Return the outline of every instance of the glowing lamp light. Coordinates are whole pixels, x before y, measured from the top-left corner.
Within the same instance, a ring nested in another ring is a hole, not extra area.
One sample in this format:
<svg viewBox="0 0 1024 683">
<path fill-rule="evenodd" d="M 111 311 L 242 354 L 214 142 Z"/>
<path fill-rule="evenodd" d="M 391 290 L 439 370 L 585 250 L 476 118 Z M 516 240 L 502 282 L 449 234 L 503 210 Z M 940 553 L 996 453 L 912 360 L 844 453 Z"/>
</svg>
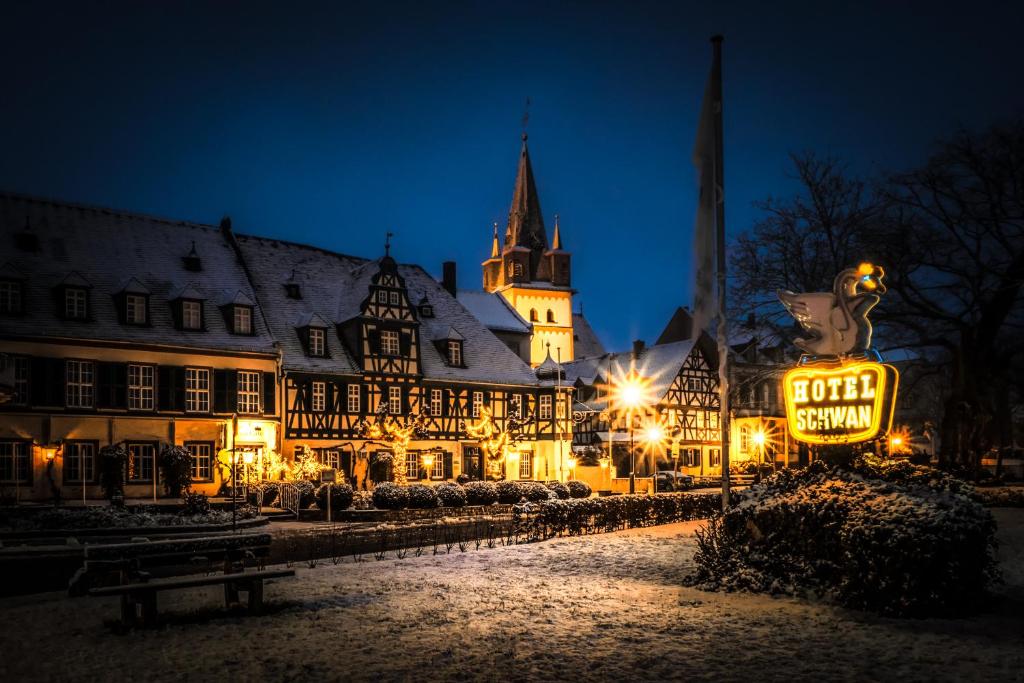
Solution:
<svg viewBox="0 0 1024 683">
<path fill-rule="evenodd" d="M 646 428 L 644 432 L 644 440 L 652 444 L 661 442 L 665 437 L 665 432 L 664 428 L 656 424 L 657 425 L 652 425 Z"/>
<path fill-rule="evenodd" d="M 254 457 L 254 453 L 250 451 L 243 452 L 243 460 L 245 464 L 252 464 Z"/>
<path fill-rule="evenodd" d="M 754 444 L 759 447 L 763 447 L 766 441 L 766 436 L 763 430 L 759 430 L 754 433 L 752 437 Z"/>
<path fill-rule="evenodd" d="M 424 469 L 428 470 L 432 469 L 435 461 L 435 456 L 432 454 L 421 454 L 421 462 Z"/>
<path fill-rule="evenodd" d="M 606 457 L 601 457 L 599 460 L 599 464 L 602 469 L 607 469 L 610 465 L 610 458 Z"/>
<path fill-rule="evenodd" d="M 573 469 L 576 467 L 577 463 L 577 459 L 574 457 L 571 457 L 567 458 L 566 463 L 569 469 Z"/>
<path fill-rule="evenodd" d="M 52 462 L 55 458 L 57 454 L 58 450 L 58 446 L 46 446 L 42 449 L 45 458 L 47 462 Z"/>
</svg>

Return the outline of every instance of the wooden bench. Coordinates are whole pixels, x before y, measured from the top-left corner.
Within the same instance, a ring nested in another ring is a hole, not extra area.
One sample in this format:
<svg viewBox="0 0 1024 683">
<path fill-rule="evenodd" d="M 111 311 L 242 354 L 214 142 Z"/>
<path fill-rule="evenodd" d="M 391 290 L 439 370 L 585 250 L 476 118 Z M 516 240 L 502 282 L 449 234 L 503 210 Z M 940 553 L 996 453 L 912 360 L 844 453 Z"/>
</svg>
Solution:
<svg viewBox="0 0 1024 683">
<path fill-rule="evenodd" d="M 263 606 L 263 582 L 268 579 L 291 577 L 295 575 L 295 570 L 265 570 L 246 573 L 244 572 L 199 576 L 173 577 L 91 589 L 87 594 L 98 597 L 117 595 L 121 597 L 121 625 L 129 629 L 136 625 L 140 617 L 144 627 L 154 627 L 157 622 L 157 593 L 161 591 L 183 589 L 214 585 L 224 585 L 226 606 L 230 608 L 239 601 L 238 595 L 241 590 L 247 593 L 247 609 L 250 614 L 259 614 Z"/>
<path fill-rule="evenodd" d="M 69 582 L 69 594 L 82 596 L 91 588 L 116 580 L 118 584 L 129 584 L 147 580 L 151 569 L 188 566 L 192 570 L 200 567 L 210 573 L 220 564 L 225 574 L 240 571 L 248 559 L 261 569 L 269 552 L 272 536 L 268 534 L 244 534 L 172 539 L 155 541 L 141 540 L 137 542 L 86 546 L 84 550 L 84 565 Z"/>
</svg>

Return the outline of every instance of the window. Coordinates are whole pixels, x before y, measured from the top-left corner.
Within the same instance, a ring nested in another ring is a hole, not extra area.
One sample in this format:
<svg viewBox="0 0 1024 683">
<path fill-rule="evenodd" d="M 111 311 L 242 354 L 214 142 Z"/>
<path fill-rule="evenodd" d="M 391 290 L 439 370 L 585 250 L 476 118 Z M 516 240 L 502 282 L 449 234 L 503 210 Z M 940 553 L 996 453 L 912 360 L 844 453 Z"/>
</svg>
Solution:
<svg viewBox="0 0 1024 683">
<path fill-rule="evenodd" d="M 397 331 L 389 330 L 383 330 L 381 333 L 381 354 L 395 356 L 399 355 L 399 334 Z"/>
<path fill-rule="evenodd" d="M 569 398 L 567 397 L 560 397 L 556 404 L 557 408 L 557 419 L 564 419 L 566 416 Z"/>
<path fill-rule="evenodd" d="M 479 417 L 483 406 L 483 392 L 475 391 L 472 397 L 472 417 Z"/>
<path fill-rule="evenodd" d="M 24 441 L 0 441 L 0 483 L 8 484 L 17 483 L 31 483 L 31 462 L 30 458 L 31 448 L 30 442 Z"/>
<path fill-rule="evenodd" d="M 210 411 L 210 370 L 200 368 L 186 368 L 185 373 L 186 395 L 186 411 L 204 413 Z"/>
<path fill-rule="evenodd" d="M 419 479 L 419 454 L 414 452 L 410 452 L 406 454 L 405 463 L 405 475 L 408 480 L 415 480 Z"/>
<path fill-rule="evenodd" d="M 65 442 L 63 450 L 63 468 L 65 483 L 76 483 L 91 482 L 95 480 L 95 463 L 96 445 L 92 442 Z"/>
<path fill-rule="evenodd" d="M 156 445 L 151 443 L 129 443 L 127 447 L 128 453 L 128 472 L 127 481 L 132 482 L 149 482 L 153 481 L 156 450 Z"/>
<path fill-rule="evenodd" d="M 87 290 L 80 288 L 65 288 L 65 317 L 71 319 L 85 319 L 88 313 L 87 308 Z"/>
<path fill-rule="evenodd" d="M 0 313 L 7 314 L 17 314 L 22 312 L 22 293 L 21 282 L 15 281 L 0 281 Z"/>
<path fill-rule="evenodd" d="M 540 396 L 539 418 L 542 420 L 550 420 L 552 417 L 552 398 L 549 394 Z"/>
<path fill-rule="evenodd" d="M 509 412 L 510 416 L 522 417 L 522 396 L 519 394 L 514 394 L 509 397 Z"/>
<path fill-rule="evenodd" d="M 531 309 L 529 314 L 531 323 L 532 322 L 539 322 L 539 315 L 536 309 Z"/>
<path fill-rule="evenodd" d="M 519 479 L 531 479 L 533 475 L 533 452 L 521 452 L 519 460 Z"/>
<path fill-rule="evenodd" d="M 523 277 L 523 267 L 522 263 L 516 262 L 512 264 L 512 271 L 513 277 Z"/>
<path fill-rule="evenodd" d="M 314 412 L 324 412 L 326 405 L 326 383 L 321 381 L 314 381 L 312 384 L 312 390 L 311 394 L 312 398 L 311 403 L 311 407 Z"/>
<path fill-rule="evenodd" d="M 547 310 L 546 318 L 548 323 L 554 323 L 556 322 L 554 312 L 550 309 Z"/>
<path fill-rule="evenodd" d="M 325 355 L 325 330 L 321 328 L 309 328 L 309 352 L 311 356 L 322 357 Z"/>
<path fill-rule="evenodd" d="M 740 452 L 746 454 L 750 448 L 750 428 L 746 425 L 742 425 L 740 428 Z"/>
<path fill-rule="evenodd" d="M 696 392 L 700 391 L 700 383 L 698 379 L 693 377 L 689 377 L 687 381 L 687 387 L 688 391 L 692 392 Z"/>
<path fill-rule="evenodd" d="M 181 302 L 182 310 L 182 325 L 183 329 L 194 330 L 198 330 L 202 328 L 202 304 L 198 301 L 190 301 L 186 300 Z"/>
<path fill-rule="evenodd" d="M 721 449 L 710 449 L 709 454 L 709 465 L 712 467 L 721 467 Z"/>
<path fill-rule="evenodd" d="M 396 306 L 400 304 L 400 294 L 396 291 L 392 291 L 390 294 L 390 303 Z"/>
<path fill-rule="evenodd" d="M 243 414 L 256 414 L 260 412 L 260 373 L 251 371 L 238 371 L 237 376 L 237 412 Z"/>
<path fill-rule="evenodd" d="M 192 477 L 194 481 L 212 481 L 213 477 L 213 454 L 214 444 L 211 442 L 186 442 L 185 446 L 189 451 L 192 457 Z"/>
<path fill-rule="evenodd" d="M 379 303 L 384 303 L 385 305 L 388 301 L 388 292 L 383 290 L 379 290 L 377 295 L 377 299 Z"/>
<path fill-rule="evenodd" d="M 341 456 L 340 451 L 333 449 L 317 449 L 317 456 L 318 460 L 324 467 L 336 470 L 341 470 Z"/>
<path fill-rule="evenodd" d="M 74 408 L 92 408 L 94 393 L 94 364 L 90 361 L 66 360 L 66 406 Z"/>
<path fill-rule="evenodd" d="M 128 364 L 128 407 L 132 410 L 154 410 L 154 366 L 144 365 Z"/>
<path fill-rule="evenodd" d="M 146 296 L 137 294 L 127 294 L 125 298 L 126 312 L 125 320 L 130 324 L 136 324 L 141 325 L 146 324 L 147 320 L 146 313 Z"/>
<path fill-rule="evenodd" d="M 687 448 L 684 452 L 684 465 L 690 467 L 700 467 L 700 449 L 696 448 Z"/>
<path fill-rule="evenodd" d="M 440 416 L 442 413 L 442 389 L 432 389 L 430 396 L 430 414 L 433 416 Z"/>
<path fill-rule="evenodd" d="M 13 373 L 13 394 L 10 400 L 11 405 L 24 405 L 28 403 L 29 378 L 29 358 L 21 356 L 15 356 L 0 354 L 0 373 Z"/>
<path fill-rule="evenodd" d="M 443 480 L 445 474 L 444 470 L 445 460 L 445 455 L 442 453 L 436 453 L 430 474 L 431 479 L 439 480 Z"/>
<path fill-rule="evenodd" d="M 462 342 L 455 340 L 448 340 L 448 356 L 449 364 L 453 366 L 462 366 Z"/>
<path fill-rule="evenodd" d="M 360 386 L 356 384 L 349 384 L 347 388 L 347 411 L 350 413 L 359 413 L 361 409 L 360 404 Z"/>
<path fill-rule="evenodd" d="M 252 309 L 247 306 L 237 305 L 233 307 L 233 332 L 236 334 L 252 334 Z"/>
<path fill-rule="evenodd" d="M 402 392 L 400 387 L 394 386 L 389 387 L 389 412 L 393 415 L 397 415 L 402 413 Z"/>
</svg>

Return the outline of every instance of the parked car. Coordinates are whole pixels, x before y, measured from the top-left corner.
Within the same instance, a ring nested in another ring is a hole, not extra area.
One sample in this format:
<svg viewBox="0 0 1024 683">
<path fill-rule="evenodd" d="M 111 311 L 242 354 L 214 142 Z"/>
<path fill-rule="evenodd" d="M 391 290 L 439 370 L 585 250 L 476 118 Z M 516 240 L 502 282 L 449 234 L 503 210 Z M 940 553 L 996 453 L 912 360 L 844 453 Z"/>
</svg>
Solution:
<svg viewBox="0 0 1024 683">
<path fill-rule="evenodd" d="M 666 470 L 664 471 L 657 471 L 655 480 L 657 492 L 685 491 L 694 488 L 694 480 L 692 476 L 676 471 Z"/>
</svg>

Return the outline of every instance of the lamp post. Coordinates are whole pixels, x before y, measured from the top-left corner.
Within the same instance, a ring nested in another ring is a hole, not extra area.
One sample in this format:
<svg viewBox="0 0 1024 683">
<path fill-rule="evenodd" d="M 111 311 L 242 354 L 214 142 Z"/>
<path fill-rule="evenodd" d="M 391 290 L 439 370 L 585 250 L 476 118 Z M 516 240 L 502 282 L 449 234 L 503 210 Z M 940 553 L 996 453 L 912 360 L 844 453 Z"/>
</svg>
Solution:
<svg viewBox="0 0 1024 683">
<path fill-rule="evenodd" d="M 657 447 L 661 445 L 665 437 L 665 429 L 660 424 L 655 422 L 645 427 L 643 435 L 648 451 L 651 452 Z M 657 456 L 655 455 L 651 474 L 652 478 L 652 487 L 657 494 Z"/>
<path fill-rule="evenodd" d="M 648 401 L 646 394 L 647 382 L 638 374 L 634 371 L 630 371 L 626 376 L 614 382 L 609 396 L 610 402 L 615 404 L 619 410 L 625 410 L 629 436 L 630 471 L 629 492 L 635 494 L 635 461 L 633 413 L 638 409 L 645 408 Z"/>
<path fill-rule="evenodd" d="M 566 464 L 568 468 L 569 472 L 569 479 L 571 480 L 573 477 L 573 472 L 577 464 L 577 459 L 571 456 L 566 459 Z"/>
<path fill-rule="evenodd" d="M 766 439 L 766 435 L 762 427 L 760 425 L 753 435 L 752 439 L 757 449 L 758 456 L 757 465 L 757 472 L 756 481 L 760 482 L 761 476 L 761 466 L 763 461 Z"/>
<path fill-rule="evenodd" d="M 423 468 L 427 474 L 428 479 L 432 479 L 432 469 L 435 462 L 435 455 L 431 453 L 428 452 L 421 454 L 420 458 Z"/>
</svg>

